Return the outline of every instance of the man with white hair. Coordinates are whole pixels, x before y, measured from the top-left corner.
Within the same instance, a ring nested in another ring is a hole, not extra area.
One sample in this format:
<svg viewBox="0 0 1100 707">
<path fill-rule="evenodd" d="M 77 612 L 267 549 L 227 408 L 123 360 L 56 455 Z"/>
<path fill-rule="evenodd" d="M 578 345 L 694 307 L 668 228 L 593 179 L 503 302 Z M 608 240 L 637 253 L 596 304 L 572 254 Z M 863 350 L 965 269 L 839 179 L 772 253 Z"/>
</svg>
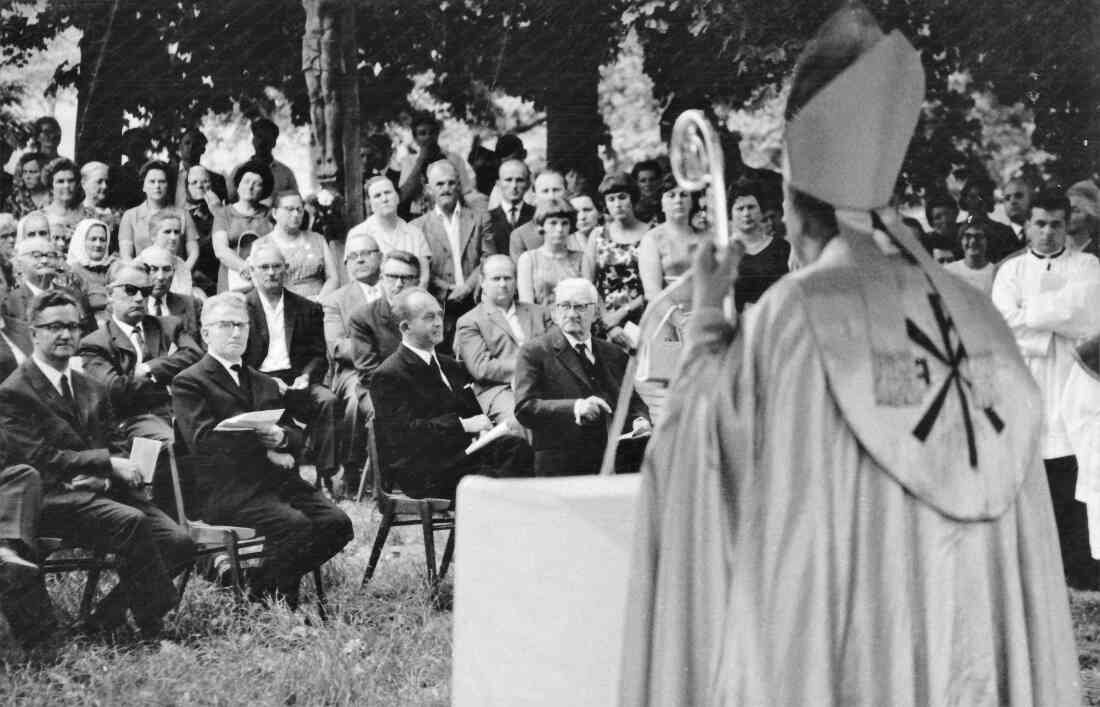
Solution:
<svg viewBox="0 0 1100 707">
<path fill-rule="evenodd" d="M 60 289 L 76 299 L 81 310 L 82 332 L 86 334 L 94 330 L 97 324 L 90 305 L 84 292 L 78 288 L 56 282 L 63 255 L 57 251 L 47 236 L 36 235 L 22 239 L 16 245 L 16 263 L 20 276 L 18 284 L 13 283 L 10 291 L 3 303 L 3 314 L 25 322 L 30 301 L 37 295 L 51 289 Z"/>
<path fill-rule="evenodd" d="M 252 527 L 265 537 L 265 549 L 271 557 L 250 582 L 253 598 L 283 597 L 291 608 L 297 607 L 299 579 L 339 552 L 354 537 L 351 522 L 343 512 L 299 476 L 296 459 L 303 447 L 303 435 L 288 410 L 277 423 L 246 431 L 220 431 L 214 428 L 224 419 L 245 412 L 286 408 L 282 384 L 246 362 L 251 317 L 243 295 L 224 292 L 205 301 L 202 314 L 202 332 L 209 351 L 200 361 L 177 375 L 172 384 L 172 404 L 181 440 L 191 460 L 197 506 L 191 514 L 208 522 Z"/>
<path fill-rule="evenodd" d="M 591 336 L 591 329 L 597 315 L 598 297 L 594 284 L 582 278 L 569 278 L 559 282 L 555 289 L 554 321 L 557 327 L 523 345 L 518 354 L 515 376 L 515 414 L 518 421 L 532 431 L 536 476 L 560 476 L 598 473 L 608 436 L 610 423 L 629 358 L 621 348 Z M 621 445 L 616 467 L 621 471 L 635 471 L 641 460 L 645 437 L 650 430 L 649 410 L 635 392 L 631 398 L 625 428 L 611 433 L 630 433 L 633 440 Z"/>
<path fill-rule="evenodd" d="M 246 296 L 250 319 L 250 334 L 244 356 L 246 364 L 281 381 L 285 387 L 285 404 L 296 418 L 307 423 L 307 432 L 319 478 L 329 486 L 339 467 L 336 451 L 336 396 L 321 384 L 327 369 L 322 306 L 285 288 L 287 265 L 281 250 L 272 242 L 256 245 L 248 258 L 254 288 Z"/>
</svg>

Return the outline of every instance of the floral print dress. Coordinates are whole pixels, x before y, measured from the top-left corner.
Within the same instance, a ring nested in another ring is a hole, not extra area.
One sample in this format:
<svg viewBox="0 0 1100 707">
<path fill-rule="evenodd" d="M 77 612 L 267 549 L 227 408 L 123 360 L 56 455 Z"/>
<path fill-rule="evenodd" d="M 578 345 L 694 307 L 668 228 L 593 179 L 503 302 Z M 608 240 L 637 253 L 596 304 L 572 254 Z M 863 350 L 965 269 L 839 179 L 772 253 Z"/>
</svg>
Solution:
<svg viewBox="0 0 1100 707">
<path fill-rule="evenodd" d="M 598 238 L 595 249 L 595 285 L 606 309 L 613 310 L 626 306 L 633 299 L 644 296 L 638 263 L 638 250 L 639 242 L 621 243 L 612 240 L 607 229 L 594 230 L 590 237 Z M 628 317 L 626 321 L 638 322 L 642 313 L 640 309 Z"/>
</svg>

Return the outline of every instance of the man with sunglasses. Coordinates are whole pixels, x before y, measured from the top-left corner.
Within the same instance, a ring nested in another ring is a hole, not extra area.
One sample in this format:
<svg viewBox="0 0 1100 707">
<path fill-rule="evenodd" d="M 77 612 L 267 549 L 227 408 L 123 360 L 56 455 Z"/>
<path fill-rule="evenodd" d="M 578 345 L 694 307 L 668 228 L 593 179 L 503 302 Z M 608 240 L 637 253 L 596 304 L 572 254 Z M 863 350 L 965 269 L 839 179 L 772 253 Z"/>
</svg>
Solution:
<svg viewBox="0 0 1100 707">
<path fill-rule="evenodd" d="M 369 402 L 358 384 L 359 377 L 355 369 L 349 327 L 351 315 L 356 309 L 382 297 L 383 292 L 379 282 L 381 252 L 373 237 L 366 235 L 349 236 L 346 241 L 344 257 L 349 283 L 320 299 L 324 315 L 324 331 L 330 362 L 328 386 L 336 396 L 342 409 L 342 430 L 337 437 L 339 444 L 338 457 L 343 462 L 345 486 L 358 485 L 359 473 L 365 459 L 365 438 L 363 431 L 370 412 Z"/>
<path fill-rule="evenodd" d="M 80 341 L 78 352 L 83 361 L 84 373 L 108 389 L 115 417 L 125 438 L 144 437 L 166 442 L 172 441 L 170 385 L 176 374 L 199 360 L 204 352 L 176 317 L 158 317 L 146 314 L 145 305 L 150 289 L 150 279 L 145 269 L 135 261 L 121 265 L 108 285 L 108 317 L 97 330 Z"/>
<path fill-rule="evenodd" d="M 81 311 L 81 333 L 86 334 L 94 330 L 97 324 L 94 314 L 85 294 L 76 283 L 58 281 L 64 256 L 56 250 L 49 238 L 48 222 L 43 229 L 37 227 L 24 232 L 29 234 L 16 244 L 15 252 L 18 271 L 21 275 L 19 282 L 13 285 L 3 304 L 3 314 L 22 321 L 26 320 L 30 302 L 35 296 L 52 289 L 64 291 L 76 300 Z"/>
<path fill-rule="evenodd" d="M 144 638 L 152 638 L 162 630 L 162 618 L 178 601 L 171 578 L 190 563 L 194 548 L 186 532 L 138 492 L 143 480 L 138 468 L 113 443 L 115 427 L 108 389 L 95 380 L 74 370 L 70 364 L 77 350 L 81 328 L 80 312 L 76 299 L 61 291 L 47 291 L 33 299 L 28 312 L 34 347 L 33 354 L 0 387 L 0 425 L 9 436 L 11 457 L 34 467 L 41 476 L 45 495 L 37 529 L 40 535 L 60 537 L 83 547 L 115 554 L 120 560 L 119 583 L 99 604 L 87 627 L 90 631 L 113 630 L 124 626 L 128 610 Z"/>
<path fill-rule="evenodd" d="M 534 468 L 536 476 L 556 476 L 593 474 L 599 471 L 611 421 L 629 357 L 621 348 L 591 336 L 591 329 L 597 315 L 598 295 L 592 283 L 579 277 L 560 281 L 555 289 L 554 321 L 557 327 L 523 345 L 518 354 L 515 376 L 515 414 L 518 421 L 532 431 L 532 444 L 535 451 Z M 636 393 L 631 396 L 625 429 L 611 431 L 615 434 L 631 433 L 631 439 L 621 443 L 617 466 L 619 471 L 636 471 L 644 449 L 644 441 L 650 429 L 649 410 Z"/>
</svg>

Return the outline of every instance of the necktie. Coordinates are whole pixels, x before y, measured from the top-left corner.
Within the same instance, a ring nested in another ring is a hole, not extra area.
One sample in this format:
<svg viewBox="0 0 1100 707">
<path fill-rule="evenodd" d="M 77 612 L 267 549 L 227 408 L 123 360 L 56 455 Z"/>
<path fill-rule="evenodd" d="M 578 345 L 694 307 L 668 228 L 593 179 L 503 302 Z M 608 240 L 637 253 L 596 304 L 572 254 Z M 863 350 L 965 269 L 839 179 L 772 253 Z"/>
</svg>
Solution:
<svg viewBox="0 0 1100 707">
<path fill-rule="evenodd" d="M 435 372 L 448 389 L 453 390 L 449 381 L 443 373 L 440 365 L 435 355 L 432 355 L 429 365 Z"/>
<path fill-rule="evenodd" d="M 161 317 L 165 316 L 163 296 L 155 298 L 155 316 Z"/>
<path fill-rule="evenodd" d="M 67 404 L 72 405 L 74 404 L 74 398 L 70 384 L 69 379 L 67 375 L 62 375 L 60 381 L 61 397 Z"/>
<path fill-rule="evenodd" d="M 587 345 L 583 343 L 578 343 L 574 347 L 581 361 L 581 363 L 587 375 L 594 380 L 596 379 L 598 373 L 595 364 L 590 361 L 587 354 Z"/>
<path fill-rule="evenodd" d="M 142 363 L 146 357 L 145 344 L 145 340 L 140 326 L 135 326 L 132 330 L 132 335 L 131 339 L 137 355 L 137 364 Z"/>
<path fill-rule="evenodd" d="M 518 221 L 518 206 L 513 204 L 510 208 L 509 213 L 509 221 L 512 226 L 516 225 Z"/>
</svg>

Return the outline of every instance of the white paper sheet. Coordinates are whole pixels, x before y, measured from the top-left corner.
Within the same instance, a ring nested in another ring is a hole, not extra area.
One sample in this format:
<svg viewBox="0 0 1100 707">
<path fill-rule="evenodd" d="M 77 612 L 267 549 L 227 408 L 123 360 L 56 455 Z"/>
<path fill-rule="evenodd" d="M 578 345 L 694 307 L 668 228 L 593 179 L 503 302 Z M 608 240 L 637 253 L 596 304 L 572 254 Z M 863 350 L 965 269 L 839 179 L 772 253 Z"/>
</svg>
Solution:
<svg viewBox="0 0 1100 707">
<path fill-rule="evenodd" d="M 483 448 L 498 439 L 511 433 L 510 427 L 505 423 L 500 423 L 486 432 L 471 443 L 464 451 L 467 456 L 472 454 Z"/>
<path fill-rule="evenodd" d="M 628 572 L 639 478 L 635 475 L 498 480 L 472 476 L 462 481 L 457 493 L 452 707 L 532 707 L 536 706 L 609 707 L 617 703 Z"/>
<path fill-rule="evenodd" d="M 132 442 L 130 460 L 135 463 L 140 471 L 145 484 L 152 484 L 157 460 L 163 445 L 160 441 L 147 438 L 135 437 Z"/>
<path fill-rule="evenodd" d="M 261 429 L 277 423 L 282 417 L 285 411 L 283 408 L 273 410 L 265 410 L 242 413 L 222 421 L 214 428 L 218 431 L 232 431 Z"/>
</svg>

